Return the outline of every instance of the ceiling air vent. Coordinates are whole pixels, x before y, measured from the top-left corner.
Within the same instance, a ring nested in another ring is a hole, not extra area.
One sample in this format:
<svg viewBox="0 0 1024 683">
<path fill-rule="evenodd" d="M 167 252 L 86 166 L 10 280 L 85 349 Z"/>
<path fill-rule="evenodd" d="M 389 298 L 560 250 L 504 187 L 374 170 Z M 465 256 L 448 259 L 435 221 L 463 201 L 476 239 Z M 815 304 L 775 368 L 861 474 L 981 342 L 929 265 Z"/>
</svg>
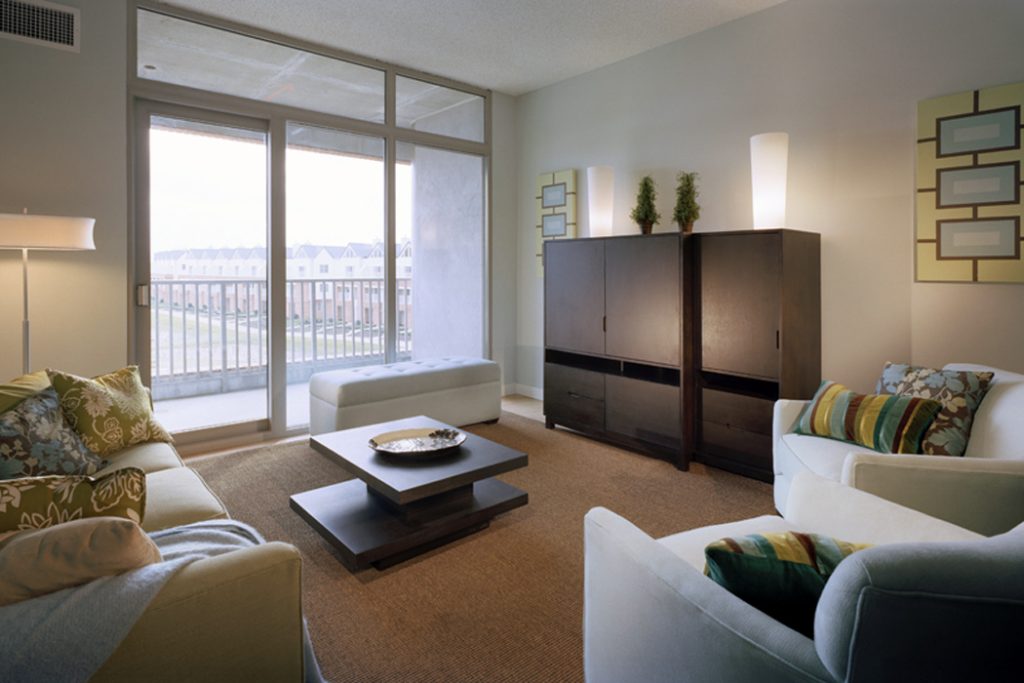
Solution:
<svg viewBox="0 0 1024 683">
<path fill-rule="evenodd" d="M 79 38 L 80 10 L 41 0 L 0 0 L 0 37 L 70 51 L 79 52 Z"/>
</svg>

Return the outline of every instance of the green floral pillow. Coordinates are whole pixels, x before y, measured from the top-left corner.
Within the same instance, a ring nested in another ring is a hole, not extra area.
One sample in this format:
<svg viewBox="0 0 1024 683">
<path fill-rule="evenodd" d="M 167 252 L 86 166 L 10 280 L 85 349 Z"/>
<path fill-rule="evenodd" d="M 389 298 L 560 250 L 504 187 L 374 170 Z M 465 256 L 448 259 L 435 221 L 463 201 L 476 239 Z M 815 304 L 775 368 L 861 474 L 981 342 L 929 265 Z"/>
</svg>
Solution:
<svg viewBox="0 0 1024 683">
<path fill-rule="evenodd" d="M 65 421 L 56 392 L 51 386 L 44 390 L 25 399 L 15 407 L 0 415 L 0 479 L 5 479 L 52 474 L 73 474 L 90 475 L 109 464 L 86 447 L 81 438 Z"/>
<path fill-rule="evenodd" d="M 101 455 L 114 453 L 134 444 L 153 441 L 171 442 L 172 438 L 153 416 L 149 397 L 136 366 L 130 366 L 110 374 L 90 379 L 47 369 L 51 383 L 58 393 L 65 417 L 91 450 Z"/>
<path fill-rule="evenodd" d="M 877 392 L 935 400 L 942 404 L 942 408 L 924 435 L 921 445 L 921 452 L 930 455 L 962 456 L 966 449 L 975 413 L 991 384 L 994 374 L 990 372 L 943 370 L 887 362 L 878 383 Z"/>
<path fill-rule="evenodd" d="M 141 469 L 129 467 L 120 469 L 98 478 L 83 476 L 52 476 L 32 477 L 0 482 L 0 533 L 50 527 L 64 522 L 91 517 L 108 516 L 122 517 L 141 524 L 144 516 L 146 497 L 146 475 Z"/>
</svg>

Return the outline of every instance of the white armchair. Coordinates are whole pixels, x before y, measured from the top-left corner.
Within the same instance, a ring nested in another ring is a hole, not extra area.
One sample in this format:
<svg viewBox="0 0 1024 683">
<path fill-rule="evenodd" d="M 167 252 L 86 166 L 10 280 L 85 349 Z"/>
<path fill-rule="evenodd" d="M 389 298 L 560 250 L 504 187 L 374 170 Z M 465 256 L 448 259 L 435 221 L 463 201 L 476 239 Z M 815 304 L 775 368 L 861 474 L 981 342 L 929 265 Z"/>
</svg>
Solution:
<svg viewBox="0 0 1024 683">
<path fill-rule="evenodd" d="M 773 433 L 774 494 L 777 509 L 786 516 L 791 483 L 799 472 L 808 471 L 986 535 L 1001 533 L 1024 521 L 1024 375 L 978 365 L 950 364 L 944 369 L 994 372 L 996 377 L 977 411 L 964 457 L 882 454 L 839 441 L 793 433 L 795 423 L 807 401 L 779 400 L 775 407 Z"/>
<path fill-rule="evenodd" d="M 794 530 L 826 534 L 849 541 L 885 544 L 916 541 L 967 542 L 982 539 L 980 535 L 806 472 L 793 478 L 788 518 L 767 516 L 692 530 L 655 540 L 626 520 L 605 508 L 594 508 L 585 517 L 584 640 L 585 677 L 588 683 L 657 682 L 829 681 L 846 678 L 833 672 L 853 658 L 843 653 L 822 658 L 823 648 L 840 649 L 837 637 L 817 643 L 751 607 L 702 574 L 706 545 L 723 537 Z M 855 614 L 856 610 L 830 612 L 822 627 Z"/>
</svg>

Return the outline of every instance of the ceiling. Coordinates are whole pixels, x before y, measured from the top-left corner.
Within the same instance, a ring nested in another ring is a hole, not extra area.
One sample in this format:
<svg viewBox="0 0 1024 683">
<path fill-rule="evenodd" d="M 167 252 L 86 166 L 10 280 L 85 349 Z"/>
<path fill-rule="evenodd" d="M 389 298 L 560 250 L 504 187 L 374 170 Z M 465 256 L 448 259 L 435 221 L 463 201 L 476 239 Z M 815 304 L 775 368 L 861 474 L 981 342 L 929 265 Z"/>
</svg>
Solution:
<svg viewBox="0 0 1024 683">
<path fill-rule="evenodd" d="M 778 4 L 784 0 L 287 0 L 170 0 L 162 4 L 179 7 L 408 67 L 512 95 L 523 94 Z"/>
</svg>

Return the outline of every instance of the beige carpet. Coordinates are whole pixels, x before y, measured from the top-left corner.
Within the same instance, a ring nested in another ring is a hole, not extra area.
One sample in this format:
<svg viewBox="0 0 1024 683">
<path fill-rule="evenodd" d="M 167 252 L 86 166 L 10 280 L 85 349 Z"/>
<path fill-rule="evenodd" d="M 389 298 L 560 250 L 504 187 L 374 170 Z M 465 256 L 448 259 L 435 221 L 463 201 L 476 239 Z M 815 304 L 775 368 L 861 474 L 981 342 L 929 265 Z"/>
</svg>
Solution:
<svg viewBox="0 0 1024 683">
<path fill-rule="evenodd" d="M 345 570 L 329 545 L 288 507 L 288 495 L 347 479 L 343 471 L 303 443 L 267 447 L 239 453 L 188 459 L 188 464 L 198 470 L 236 518 L 254 525 L 269 539 L 293 542 L 302 552 L 304 607 L 323 674 L 329 681 L 447 681 L 493 683 L 508 681 L 582 681 L 582 518 L 592 506 L 605 506 L 623 515 L 655 537 L 691 528 L 774 512 L 769 485 L 696 464 L 686 473 L 666 463 L 609 446 L 563 430 L 546 431 L 541 423 L 505 412 L 498 424 L 473 426 L 467 430 L 529 454 L 530 465 L 500 478 L 529 492 L 529 505 L 493 519 L 490 528 L 385 571 L 370 569 L 354 575 Z"/>
</svg>

